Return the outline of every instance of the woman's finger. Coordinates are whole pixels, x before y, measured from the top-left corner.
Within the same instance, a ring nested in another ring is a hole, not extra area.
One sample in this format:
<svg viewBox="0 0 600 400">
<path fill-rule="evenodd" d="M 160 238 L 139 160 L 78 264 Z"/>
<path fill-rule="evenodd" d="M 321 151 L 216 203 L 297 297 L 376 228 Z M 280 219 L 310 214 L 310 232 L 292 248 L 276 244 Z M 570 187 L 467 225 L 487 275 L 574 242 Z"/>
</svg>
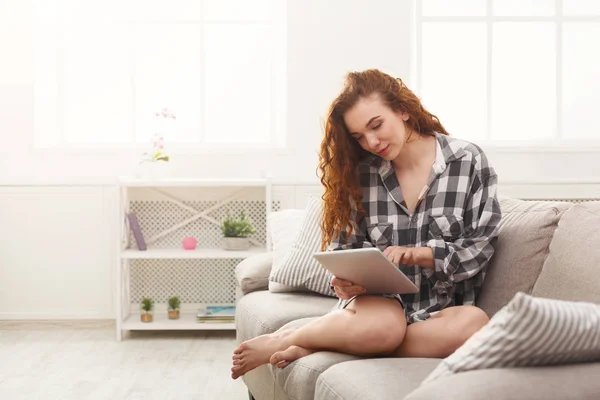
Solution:
<svg viewBox="0 0 600 400">
<path fill-rule="evenodd" d="M 335 277 L 334 277 L 331 282 L 332 285 L 335 286 L 343 287 L 344 286 L 352 286 L 352 282 L 348 281 Z"/>
<path fill-rule="evenodd" d="M 402 252 L 402 253 L 399 259 L 399 264 L 404 264 L 407 257 L 406 256 L 407 252 Z"/>
<path fill-rule="evenodd" d="M 354 291 L 362 289 L 362 286 L 357 285 L 354 285 L 346 287 L 342 288 L 347 292 Z"/>
<path fill-rule="evenodd" d="M 367 291 L 366 290 L 364 287 L 360 286 L 351 286 L 353 287 L 343 289 L 343 293 L 351 297 L 363 294 Z"/>
<path fill-rule="evenodd" d="M 336 296 L 341 299 L 343 300 L 347 300 L 352 297 L 343 292 L 337 292 L 336 290 Z"/>
<path fill-rule="evenodd" d="M 394 253 L 391 253 L 391 252 L 387 254 L 388 261 L 389 259 L 392 263 L 394 258 Z"/>
</svg>

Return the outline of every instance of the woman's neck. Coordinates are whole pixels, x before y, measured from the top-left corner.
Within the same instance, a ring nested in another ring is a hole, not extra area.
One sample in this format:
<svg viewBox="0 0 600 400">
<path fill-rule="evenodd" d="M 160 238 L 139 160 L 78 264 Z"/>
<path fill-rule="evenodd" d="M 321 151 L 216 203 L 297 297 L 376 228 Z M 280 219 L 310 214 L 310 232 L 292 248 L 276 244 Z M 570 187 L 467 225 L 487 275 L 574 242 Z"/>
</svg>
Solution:
<svg viewBox="0 0 600 400">
<path fill-rule="evenodd" d="M 435 136 L 414 134 L 410 138 L 404 145 L 400 153 L 396 159 L 392 160 L 392 164 L 396 170 L 409 171 L 418 169 L 426 165 L 430 167 L 435 159 L 435 144 L 436 140 Z"/>
</svg>

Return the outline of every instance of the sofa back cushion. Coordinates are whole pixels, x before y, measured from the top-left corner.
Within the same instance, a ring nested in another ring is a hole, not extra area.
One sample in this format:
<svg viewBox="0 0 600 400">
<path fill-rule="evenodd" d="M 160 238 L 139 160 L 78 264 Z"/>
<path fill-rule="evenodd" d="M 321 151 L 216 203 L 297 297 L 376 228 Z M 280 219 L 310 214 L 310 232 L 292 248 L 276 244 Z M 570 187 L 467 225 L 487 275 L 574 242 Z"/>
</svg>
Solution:
<svg viewBox="0 0 600 400">
<path fill-rule="evenodd" d="M 549 253 L 532 293 L 536 296 L 564 300 L 590 302 L 600 304 L 600 202 L 589 202 L 575 205 L 564 214 L 559 223 L 549 249 Z"/>
<path fill-rule="evenodd" d="M 548 253 L 549 246 L 558 223 L 562 216 L 574 204 L 561 202 L 528 201 L 506 198 L 500 198 L 502 217 L 495 253 L 488 267 L 481 294 L 478 299 L 477 304 L 491 317 L 511 300 L 517 292 L 531 293 Z"/>
<path fill-rule="evenodd" d="M 295 239 L 301 226 L 306 213 L 304 209 L 286 209 L 279 211 L 270 213 L 267 219 L 267 222 L 271 239 L 273 256 L 273 261 L 269 276 L 268 289 L 273 293 L 294 291 L 294 287 L 276 282 L 270 279 L 275 276 L 281 267 L 287 255 L 291 250 Z"/>
</svg>

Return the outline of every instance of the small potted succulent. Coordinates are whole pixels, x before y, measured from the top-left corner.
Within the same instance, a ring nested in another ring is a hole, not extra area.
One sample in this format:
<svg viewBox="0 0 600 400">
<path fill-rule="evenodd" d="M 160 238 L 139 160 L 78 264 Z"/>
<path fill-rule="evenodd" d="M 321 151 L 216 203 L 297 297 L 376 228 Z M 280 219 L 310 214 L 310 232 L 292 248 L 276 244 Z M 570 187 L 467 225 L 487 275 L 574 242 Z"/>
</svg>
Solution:
<svg viewBox="0 0 600 400">
<path fill-rule="evenodd" d="M 144 322 L 152 322 L 153 320 L 154 301 L 151 298 L 147 297 L 143 297 L 143 298 L 140 305 L 141 311 L 141 321 Z"/>
<path fill-rule="evenodd" d="M 233 217 L 228 213 L 225 219 L 222 220 L 221 227 L 224 238 L 224 246 L 226 250 L 249 250 L 250 244 L 248 236 L 255 233 L 252 223 L 248 218 L 246 212 L 242 211 L 239 218 Z"/>
<path fill-rule="evenodd" d="M 181 302 L 179 297 L 177 296 L 173 296 L 168 298 L 168 315 L 169 319 L 179 319 L 180 315 L 180 308 Z"/>
</svg>

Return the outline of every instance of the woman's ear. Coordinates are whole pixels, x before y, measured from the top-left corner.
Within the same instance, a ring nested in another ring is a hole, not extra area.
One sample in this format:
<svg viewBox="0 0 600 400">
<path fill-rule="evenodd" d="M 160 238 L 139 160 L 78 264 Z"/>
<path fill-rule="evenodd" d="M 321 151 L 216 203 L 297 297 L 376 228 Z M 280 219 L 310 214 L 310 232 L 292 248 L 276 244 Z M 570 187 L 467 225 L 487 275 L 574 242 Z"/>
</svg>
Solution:
<svg viewBox="0 0 600 400">
<path fill-rule="evenodd" d="M 407 121 L 409 120 L 410 116 L 407 112 L 402 112 L 401 115 L 402 120 L 406 122 Z"/>
</svg>

